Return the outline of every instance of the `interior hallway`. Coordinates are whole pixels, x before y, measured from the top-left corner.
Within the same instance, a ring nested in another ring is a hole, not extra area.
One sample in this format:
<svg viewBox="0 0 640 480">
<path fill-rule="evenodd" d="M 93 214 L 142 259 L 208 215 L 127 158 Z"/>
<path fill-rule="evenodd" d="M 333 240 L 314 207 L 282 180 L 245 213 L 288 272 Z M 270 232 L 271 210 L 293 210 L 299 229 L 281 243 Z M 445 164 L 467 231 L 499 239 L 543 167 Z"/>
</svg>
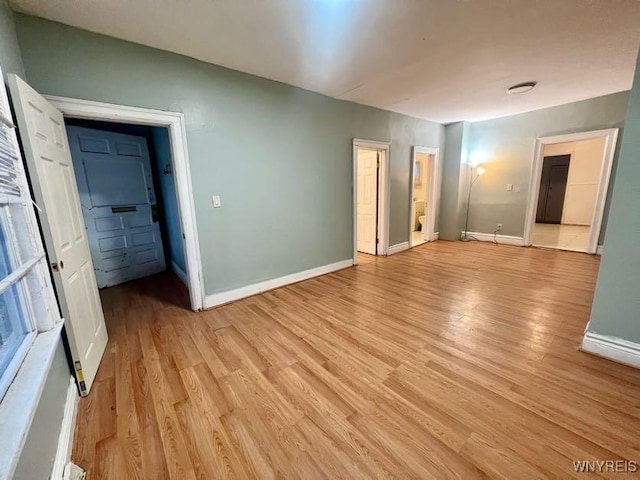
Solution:
<svg viewBox="0 0 640 480">
<path fill-rule="evenodd" d="M 640 371 L 577 351 L 590 310 L 599 259 L 595 256 L 490 244 L 435 241 L 390 257 L 371 257 L 359 266 L 272 291 L 200 314 L 188 311 L 186 289 L 171 276 L 161 275 L 105 290 L 102 295 L 111 339 L 90 396 L 81 400 L 72 459 L 88 471 L 88 478 L 188 479 L 193 478 L 456 478 L 584 478 L 584 473 L 574 473 L 572 459 L 640 459 L 639 429 Z"/>
</svg>

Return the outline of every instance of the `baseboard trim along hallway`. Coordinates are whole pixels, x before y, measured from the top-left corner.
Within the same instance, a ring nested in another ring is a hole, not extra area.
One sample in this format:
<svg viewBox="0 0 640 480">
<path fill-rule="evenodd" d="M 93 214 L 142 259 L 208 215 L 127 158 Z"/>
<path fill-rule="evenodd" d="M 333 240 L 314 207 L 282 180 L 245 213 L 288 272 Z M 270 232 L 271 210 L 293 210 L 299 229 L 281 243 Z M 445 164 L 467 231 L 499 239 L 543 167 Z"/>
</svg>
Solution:
<svg viewBox="0 0 640 480">
<path fill-rule="evenodd" d="M 624 340 L 619 338 L 603 335 L 587 331 L 584 336 L 582 343 L 581 350 L 613 361 L 634 367 L 640 368 L 640 344 Z"/>
<path fill-rule="evenodd" d="M 404 243 L 397 244 L 389 247 L 388 251 L 388 255 L 392 255 L 409 249 L 409 242 L 402 242 Z"/>
<path fill-rule="evenodd" d="M 333 272 L 353 266 L 353 259 L 348 259 L 292 274 L 276 278 L 231 290 L 211 295 L 205 297 L 205 309 L 209 309 L 264 292 Z"/>
<path fill-rule="evenodd" d="M 51 475 L 51 480 L 63 480 L 64 468 L 70 462 L 77 414 L 77 409 L 79 401 L 79 396 L 74 377 L 71 375 L 68 387 L 61 429 L 58 441 L 58 444 Z"/>
<path fill-rule="evenodd" d="M 176 263 L 172 261 L 171 263 L 172 269 L 173 271 L 176 275 L 187 288 L 189 287 L 188 277 L 185 271 L 180 268 Z"/>
<path fill-rule="evenodd" d="M 522 237 L 511 236 L 505 235 L 495 235 L 491 233 L 467 232 L 466 236 L 474 240 L 485 242 L 492 242 L 502 244 L 520 246 L 524 246 L 524 241 Z M 461 235 L 464 235 L 465 232 L 461 231 Z"/>
</svg>

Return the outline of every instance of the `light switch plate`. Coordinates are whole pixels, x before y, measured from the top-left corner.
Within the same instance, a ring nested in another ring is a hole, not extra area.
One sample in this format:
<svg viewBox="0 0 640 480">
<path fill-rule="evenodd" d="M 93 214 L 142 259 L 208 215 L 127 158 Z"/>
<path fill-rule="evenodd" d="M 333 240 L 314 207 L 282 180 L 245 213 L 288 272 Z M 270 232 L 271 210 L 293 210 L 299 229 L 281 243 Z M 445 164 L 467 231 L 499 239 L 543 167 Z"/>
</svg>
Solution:
<svg viewBox="0 0 640 480">
<path fill-rule="evenodd" d="M 219 195 L 215 195 L 213 196 L 212 197 L 212 203 L 214 208 L 220 208 L 221 206 L 221 202 L 220 197 Z"/>
<path fill-rule="evenodd" d="M 506 190 L 509 191 L 513 191 L 513 184 L 507 184 L 506 186 Z"/>
</svg>

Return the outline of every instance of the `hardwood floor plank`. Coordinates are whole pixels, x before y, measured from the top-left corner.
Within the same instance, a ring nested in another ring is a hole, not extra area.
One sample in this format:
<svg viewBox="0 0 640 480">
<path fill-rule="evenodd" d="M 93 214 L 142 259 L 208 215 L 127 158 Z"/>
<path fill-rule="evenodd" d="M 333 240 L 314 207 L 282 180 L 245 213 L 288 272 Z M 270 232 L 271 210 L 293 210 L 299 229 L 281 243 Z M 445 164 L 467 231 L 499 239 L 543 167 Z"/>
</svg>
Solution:
<svg viewBox="0 0 640 480">
<path fill-rule="evenodd" d="M 141 440 L 142 446 L 140 455 L 142 462 L 144 474 L 144 478 L 168 478 L 169 476 L 161 439 L 155 408 L 151 395 L 149 378 L 143 360 L 138 360 L 133 367 L 133 381 L 136 388 L 133 389 L 140 430 Z"/>
</svg>

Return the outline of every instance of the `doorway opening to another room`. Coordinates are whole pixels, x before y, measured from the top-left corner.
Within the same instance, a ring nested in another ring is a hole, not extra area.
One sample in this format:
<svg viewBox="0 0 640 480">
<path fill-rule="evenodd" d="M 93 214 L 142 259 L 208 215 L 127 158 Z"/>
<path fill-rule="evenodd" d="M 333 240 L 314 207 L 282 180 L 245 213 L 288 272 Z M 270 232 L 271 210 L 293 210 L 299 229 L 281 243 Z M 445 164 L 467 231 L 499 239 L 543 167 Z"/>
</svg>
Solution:
<svg viewBox="0 0 640 480">
<path fill-rule="evenodd" d="M 409 248 L 437 239 L 435 219 L 439 194 L 439 185 L 438 181 L 439 175 L 439 149 L 435 148 L 415 146 L 413 149 L 411 173 L 409 235 Z"/>
<path fill-rule="evenodd" d="M 185 260 L 171 157 L 168 128 L 67 118 L 65 122 L 80 200 L 98 287 L 106 288 L 166 271 L 172 272 L 188 287 Z"/>
<path fill-rule="evenodd" d="M 537 139 L 525 229 L 525 245 L 583 252 L 594 254 L 597 250 L 614 153 L 616 144 L 618 129 L 603 130 L 541 138 Z"/>
<path fill-rule="evenodd" d="M 195 213 L 186 145 L 186 134 L 183 115 L 179 113 L 162 111 L 53 96 L 45 96 L 46 100 L 62 112 L 66 126 L 99 129 L 110 131 L 109 135 L 131 135 L 144 138 L 154 158 L 150 158 L 152 187 L 146 184 L 145 188 L 154 188 L 161 203 L 147 203 L 152 219 L 162 240 L 162 252 L 165 257 L 165 268 L 172 271 L 187 286 L 192 311 L 202 310 L 204 303 L 204 291 L 202 282 L 200 252 L 195 221 Z M 134 213 L 120 210 L 133 205 L 114 206 L 123 217 Z M 149 232 L 137 236 L 138 243 L 150 240 Z M 133 249 L 133 237 L 127 241 Z M 126 139 L 124 147 L 123 153 L 127 153 Z M 156 194 L 147 199 L 156 200 Z M 149 251 L 140 257 L 150 256 Z M 95 248 L 91 246 L 92 259 Z M 70 131 L 69 142 L 73 142 Z M 163 222 L 154 222 L 162 218 Z M 142 167 L 138 161 L 138 169 Z M 123 168 L 133 168 L 129 165 Z"/>
<path fill-rule="evenodd" d="M 354 264 L 358 264 L 358 257 L 359 253 L 371 255 L 386 255 L 388 251 L 388 171 L 389 143 L 354 139 L 353 144 L 353 173 L 354 183 L 353 187 L 354 243 Z"/>
</svg>

